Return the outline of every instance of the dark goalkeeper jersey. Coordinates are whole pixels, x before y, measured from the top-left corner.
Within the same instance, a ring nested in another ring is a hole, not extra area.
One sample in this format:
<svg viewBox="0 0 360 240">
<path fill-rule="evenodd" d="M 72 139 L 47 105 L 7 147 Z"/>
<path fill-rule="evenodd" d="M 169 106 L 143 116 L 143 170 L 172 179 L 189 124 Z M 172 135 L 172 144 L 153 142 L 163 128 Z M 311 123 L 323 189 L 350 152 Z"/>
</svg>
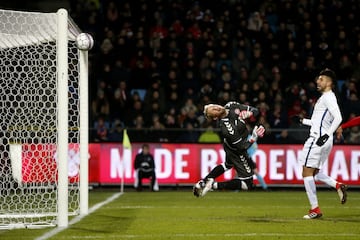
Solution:
<svg viewBox="0 0 360 240">
<path fill-rule="evenodd" d="M 238 118 L 241 111 L 246 110 L 252 111 L 254 116 L 258 115 L 258 110 L 255 108 L 235 102 L 230 102 L 225 105 L 225 109 L 229 110 L 228 116 L 220 120 L 220 124 L 221 134 L 223 138 L 223 144 L 226 155 L 225 164 L 226 168 L 235 167 L 239 177 L 244 179 L 251 178 L 253 174 L 253 170 L 251 166 L 252 161 L 247 153 L 247 148 L 249 148 L 251 144 L 247 139 L 249 132 L 247 128 L 244 120 Z"/>
<path fill-rule="evenodd" d="M 243 151 L 247 149 L 251 145 L 247 140 L 249 133 L 244 120 L 239 119 L 240 112 L 245 110 L 253 112 L 253 116 L 258 116 L 258 111 L 256 108 L 246 105 L 241 104 L 237 102 L 228 102 L 224 107 L 229 111 L 228 116 L 220 120 L 220 127 L 222 136 L 224 141 L 224 145 L 227 145 L 231 149 L 235 151 Z"/>
</svg>

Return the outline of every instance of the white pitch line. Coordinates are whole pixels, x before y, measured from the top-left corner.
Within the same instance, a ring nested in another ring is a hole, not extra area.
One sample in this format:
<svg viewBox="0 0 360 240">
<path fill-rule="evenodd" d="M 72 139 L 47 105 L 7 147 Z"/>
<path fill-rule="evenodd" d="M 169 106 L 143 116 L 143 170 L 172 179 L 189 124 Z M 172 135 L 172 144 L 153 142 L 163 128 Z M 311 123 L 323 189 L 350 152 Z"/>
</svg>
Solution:
<svg viewBox="0 0 360 240">
<path fill-rule="evenodd" d="M 111 209 L 165 209 L 163 208 L 172 209 L 220 209 L 218 208 L 227 209 L 239 209 L 239 206 L 210 206 L 212 207 L 205 206 L 207 207 L 201 206 L 184 206 L 180 205 L 170 206 L 163 206 L 141 205 L 123 205 L 121 206 L 111 207 Z M 261 208 L 268 209 L 296 209 L 296 208 L 300 209 L 307 208 L 307 205 L 304 204 L 304 206 L 300 206 L 296 207 L 292 206 L 274 205 L 270 206 L 261 206 Z M 323 207 L 323 209 L 334 209 L 338 208 L 347 209 L 360 209 L 360 206 L 346 206 L 338 204 L 336 204 L 336 205 Z M 253 207 L 251 206 L 241 206 L 242 209 L 250 209 Z M 104 207 L 104 209 L 108 208 L 109 207 Z"/>
<path fill-rule="evenodd" d="M 220 238 L 235 237 L 249 237 L 247 238 L 256 237 L 287 237 L 290 239 L 293 237 L 316 237 L 320 238 L 325 237 L 358 237 L 360 236 L 360 234 L 352 233 L 288 233 L 290 234 L 284 233 L 265 233 L 249 232 L 247 233 L 188 233 L 183 233 L 171 234 L 173 233 L 165 234 L 125 234 L 107 235 L 105 239 L 135 239 L 139 238 L 144 239 L 144 238 L 151 239 L 171 239 L 178 238 L 182 239 L 193 238 L 201 238 L 216 237 Z M 73 236 L 72 239 L 102 239 L 98 236 Z"/>
<path fill-rule="evenodd" d="M 79 215 L 72 219 L 69 223 L 69 225 L 75 224 L 88 215 L 94 212 L 105 205 L 113 201 L 119 197 L 123 194 L 121 191 L 120 193 L 116 193 L 111 196 L 104 201 L 99 203 L 95 205 L 89 209 L 88 214 L 84 215 Z M 68 228 L 66 227 L 58 227 L 54 229 L 35 239 L 36 240 L 45 240 L 51 237 Z"/>
</svg>

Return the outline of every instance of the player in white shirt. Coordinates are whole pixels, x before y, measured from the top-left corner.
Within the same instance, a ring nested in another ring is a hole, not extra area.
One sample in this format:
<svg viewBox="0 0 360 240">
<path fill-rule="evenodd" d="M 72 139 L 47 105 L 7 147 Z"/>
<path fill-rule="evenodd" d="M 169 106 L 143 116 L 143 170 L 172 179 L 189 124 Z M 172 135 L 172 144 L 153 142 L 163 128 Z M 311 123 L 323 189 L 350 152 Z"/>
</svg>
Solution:
<svg viewBox="0 0 360 240">
<path fill-rule="evenodd" d="M 310 132 L 309 137 L 306 141 L 300 156 L 300 162 L 303 166 L 303 172 L 302 172 L 306 193 L 311 206 L 308 214 L 303 217 L 306 219 L 312 219 L 321 217 L 322 213 L 319 207 L 317 198 L 315 181 L 321 181 L 336 189 L 339 195 L 341 204 L 345 204 L 347 196 L 346 192 L 347 186 L 331 178 L 320 170 L 324 162 L 327 160 L 333 145 L 333 134 L 339 126 L 342 120 L 340 111 L 335 94 L 332 90 L 336 79 L 335 73 L 331 69 L 326 69 L 321 71 L 316 81 L 318 91 L 322 93 L 321 97 L 317 100 L 310 120 L 305 118 L 301 120 L 302 124 L 310 126 Z"/>
</svg>

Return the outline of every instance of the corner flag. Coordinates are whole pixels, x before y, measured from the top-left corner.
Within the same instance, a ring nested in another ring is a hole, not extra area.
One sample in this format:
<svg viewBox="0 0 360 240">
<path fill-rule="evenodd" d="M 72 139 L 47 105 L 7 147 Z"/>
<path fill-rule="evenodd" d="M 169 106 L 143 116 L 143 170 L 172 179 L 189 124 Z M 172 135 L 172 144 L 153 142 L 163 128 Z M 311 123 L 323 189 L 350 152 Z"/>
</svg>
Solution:
<svg viewBox="0 0 360 240">
<path fill-rule="evenodd" d="M 123 143 L 122 141 L 123 148 L 123 152 L 125 149 L 129 149 L 130 151 L 131 153 L 131 145 L 130 140 L 128 136 L 127 131 L 125 128 L 123 131 Z M 121 171 L 120 176 L 121 180 L 120 187 L 120 192 L 124 192 L 124 161 L 121 161 Z M 130 152 L 129 151 L 125 151 L 128 152 Z"/>
<path fill-rule="evenodd" d="M 122 145 L 123 143 L 123 148 L 126 148 L 131 149 L 131 144 L 128 136 L 127 131 L 125 128 L 123 131 L 123 141 Z"/>
</svg>

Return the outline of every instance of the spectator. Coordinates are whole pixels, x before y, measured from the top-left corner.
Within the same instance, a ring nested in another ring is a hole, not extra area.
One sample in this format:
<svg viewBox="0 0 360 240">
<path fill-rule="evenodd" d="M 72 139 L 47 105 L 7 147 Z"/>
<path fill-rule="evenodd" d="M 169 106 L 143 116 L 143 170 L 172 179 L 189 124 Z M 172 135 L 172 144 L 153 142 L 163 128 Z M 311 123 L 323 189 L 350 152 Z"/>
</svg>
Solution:
<svg viewBox="0 0 360 240">
<path fill-rule="evenodd" d="M 198 22 L 194 22 L 187 30 L 189 34 L 190 33 L 192 37 L 192 38 L 198 40 L 201 36 L 202 33 L 199 25 Z"/>
<path fill-rule="evenodd" d="M 106 24 L 110 26 L 113 29 L 117 26 L 119 18 L 119 12 L 116 3 L 114 1 L 110 1 L 108 4 L 108 6 L 106 8 Z"/>
<path fill-rule="evenodd" d="M 109 105 L 110 109 L 110 114 L 112 119 L 116 119 L 118 118 L 122 120 L 124 120 L 125 116 L 125 114 L 127 111 L 129 106 L 130 100 L 130 94 L 127 89 L 127 85 L 125 81 L 121 81 L 118 86 L 114 91 L 113 96 L 111 100 Z"/>
<path fill-rule="evenodd" d="M 166 128 L 179 128 L 179 125 L 177 121 L 176 114 L 176 110 L 175 108 L 171 108 L 165 115 L 165 122 L 164 124 Z"/>
<path fill-rule="evenodd" d="M 113 142 L 122 142 L 123 140 L 123 130 L 124 124 L 120 121 L 115 121 L 111 130 L 108 135 L 108 141 Z"/>
<path fill-rule="evenodd" d="M 145 90 L 149 88 L 150 84 L 150 78 L 149 73 L 150 61 L 148 57 L 144 55 L 143 51 L 142 50 L 138 50 L 137 55 L 133 56 L 130 62 L 130 68 L 132 73 L 131 76 L 130 85 L 130 89 L 143 89 Z"/>
<path fill-rule="evenodd" d="M 341 102 L 345 102 L 349 100 L 352 93 L 356 93 L 357 96 L 358 94 L 357 85 L 355 79 L 349 79 L 351 80 L 347 80 L 343 85 L 341 91 Z"/>
<path fill-rule="evenodd" d="M 163 20 L 161 19 L 157 19 L 155 26 L 151 27 L 150 32 L 150 36 L 154 38 L 164 39 L 165 38 L 168 36 L 168 30 L 163 24 Z"/>
<path fill-rule="evenodd" d="M 215 92 L 210 83 L 206 82 L 205 82 L 203 86 L 200 89 L 199 95 L 199 99 L 203 99 L 203 97 L 207 97 L 209 101 L 215 101 L 216 97 Z"/>
<path fill-rule="evenodd" d="M 175 108 L 173 109 L 179 109 L 180 103 L 179 97 L 177 91 L 171 91 L 169 94 L 168 99 L 166 101 L 166 105 L 165 109 L 167 110 Z"/>
<path fill-rule="evenodd" d="M 112 97 L 120 81 L 125 81 L 129 92 L 137 88 L 141 94 L 152 86 L 152 73 L 158 73 L 161 78 L 161 83 L 166 95 L 159 104 L 166 103 L 173 91 L 177 92 L 180 106 L 188 97 L 192 98 L 195 106 L 215 101 L 225 82 L 230 80 L 232 88 L 224 94 L 234 101 L 241 91 L 246 95 L 246 101 L 251 105 L 256 105 L 261 91 L 267 92 L 268 104 L 272 110 L 274 104 L 284 104 L 284 100 L 292 97 L 290 107 L 297 100 L 309 115 L 308 105 L 312 106 L 319 96 L 313 83 L 319 68 L 335 67 L 340 79 L 345 81 L 345 90 L 342 94 L 342 109 L 347 108 L 344 100 L 349 101 L 351 91 L 359 98 L 360 60 L 359 48 L 360 44 L 357 21 L 356 5 L 353 1 L 334 4 L 330 1 L 302 1 L 298 3 L 293 1 L 285 1 L 277 5 L 270 1 L 263 1 L 259 4 L 249 1 L 222 1 L 220 5 L 206 2 L 180 1 L 167 4 L 163 1 L 156 1 L 152 4 L 142 1 L 127 1 L 119 3 L 115 1 L 102 1 L 87 5 L 78 0 L 71 12 L 81 29 L 88 29 L 95 38 L 96 45 L 89 53 L 90 64 L 94 66 L 104 66 L 99 69 L 89 68 L 90 88 L 96 91 L 92 95 L 97 96 L 97 90 L 102 90 L 106 99 Z M 294 83 L 298 83 L 306 92 L 302 95 L 284 95 L 285 90 Z M 129 107 L 124 122 L 133 126 L 133 122 L 139 111 Z M 91 99 L 91 116 L 93 121 L 100 115 L 99 110 L 103 108 L 94 103 Z M 112 108 L 103 115 L 110 121 L 119 116 Z M 348 87 L 349 80 L 356 82 L 356 92 Z M 163 113 L 174 107 L 173 103 L 161 107 Z M 273 99 L 283 96 L 282 103 Z M 189 81 L 184 84 L 182 79 L 187 76 Z M 288 106 L 284 105 L 280 108 L 286 112 Z M 192 71 L 192 78 L 185 74 Z M 182 111 L 177 111 L 177 120 Z"/>
<path fill-rule="evenodd" d="M 245 105 L 249 105 L 249 101 L 248 101 L 246 92 L 241 91 L 239 94 L 239 98 L 238 98 L 240 103 Z"/>
<path fill-rule="evenodd" d="M 145 128 L 145 123 L 144 119 L 142 115 L 137 115 L 133 120 L 132 125 L 133 123 L 132 127 L 138 130 L 143 130 L 141 129 Z"/>
<path fill-rule="evenodd" d="M 232 69 L 232 62 L 230 58 L 227 53 L 223 51 L 224 52 L 220 52 L 218 61 L 217 62 L 216 68 L 218 76 L 220 76 L 224 73 L 227 72 L 231 73 Z"/>
<path fill-rule="evenodd" d="M 248 25 L 247 27 L 251 34 L 251 38 L 255 41 L 259 40 L 259 33 L 262 27 L 263 23 L 263 19 L 261 18 L 260 13 L 256 11 L 251 14 L 248 20 Z"/>
<path fill-rule="evenodd" d="M 108 99 L 105 94 L 104 89 L 99 89 L 97 93 L 97 95 L 96 99 L 93 100 L 91 104 L 92 111 L 92 115 L 94 118 L 98 118 L 100 116 L 104 116 L 105 118 L 109 117 L 110 113 L 110 104 Z"/>
<path fill-rule="evenodd" d="M 102 42 L 100 46 L 101 53 L 100 54 L 100 59 L 106 63 L 112 62 L 114 58 L 114 47 L 112 42 L 111 39 L 107 38 L 105 38 Z"/>
<path fill-rule="evenodd" d="M 199 80 L 196 75 L 192 70 L 188 70 L 185 72 L 185 76 L 183 80 L 182 78 L 181 85 L 182 91 L 180 92 L 185 92 L 186 90 L 190 88 L 197 92 L 200 87 L 199 84 Z"/>
<path fill-rule="evenodd" d="M 360 101 L 358 95 L 357 96 L 356 92 L 350 92 L 349 98 L 348 100 L 344 102 L 344 108 L 343 110 L 344 114 L 344 118 L 347 119 L 349 118 L 351 114 L 360 115 Z"/>
<path fill-rule="evenodd" d="M 269 123 L 272 128 L 287 128 L 288 126 L 288 122 L 287 113 L 283 107 L 284 106 L 280 103 L 275 103 L 273 106 L 272 110 L 269 113 L 268 120 L 269 118 Z"/>
<path fill-rule="evenodd" d="M 185 101 L 184 105 L 181 108 L 179 116 L 179 121 L 181 127 L 183 123 L 183 122 L 186 117 L 186 116 L 190 111 L 197 112 L 197 108 L 192 98 L 187 98 Z"/>
<path fill-rule="evenodd" d="M 180 19 L 176 19 L 171 25 L 170 28 L 176 35 L 176 36 L 180 36 L 182 35 L 184 31 L 184 27 Z"/>
<path fill-rule="evenodd" d="M 132 109 L 126 117 L 126 125 L 132 127 L 138 127 L 143 126 L 144 122 L 143 115 L 144 115 L 143 104 L 141 100 L 137 100 L 133 102 Z M 139 125 L 140 122 L 135 119 L 139 117 L 138 116 L 142 116 L 140 117 L 142 118 L 141 125 Z"/>
<path fill-rule="evenodd" d="M 245 54 L 244 50 L 240 49 L 241 50 L 238 50 L 236 55 L 233 59 L 232 61 L 234 76 L 235 79 L 239 79 L 241 76 L 241 72 L 243 69 L 241 68 L 249 69 L 250 67 L 250 62 L 247 58 Z"/>
<path fill-rule="evenodd" d="M 186 113 L 186 114 L 181 126 L 183 128 L 187 128 L 188 123 L 189 124 L 194 128 L 198 128 L 200 127 L 200 123 L 197 117 L 196 113 L 197 113 L 195 108 L 190 108 Z"/>
<path fill-rule="evenodd" d="M 224 105 L 228 102 L 234 99 L 234 96 L 230 82 L 226 82 L 223 84 L 223 88 L 219 91 L 217 98 L 217 102 L 218 101 L 220 105 Z"/>
<path fill-rule="evenodd" d="M 95 123 L 95 136 L 94 141 L 97 142 L 103 142 L 108 141 L 109 127 L 108 121 L 107 123 L 104 118 L 100 116 Z"/>
<path fill-rule="evenodd" d="M 125 82 L 127 85 L 127 83 L 130 79 L 130 74 L 128 69 L 124 66 L 123 62 L 124 61 L 119 58 L 115 60 L 115 63 L 111 71 L 109 76 L 110 80 L 110 84 L 112 88 L 117 88 L 121 82 Z M 124 54 L 123 51 L 122 54 Z"/>
</svg>

